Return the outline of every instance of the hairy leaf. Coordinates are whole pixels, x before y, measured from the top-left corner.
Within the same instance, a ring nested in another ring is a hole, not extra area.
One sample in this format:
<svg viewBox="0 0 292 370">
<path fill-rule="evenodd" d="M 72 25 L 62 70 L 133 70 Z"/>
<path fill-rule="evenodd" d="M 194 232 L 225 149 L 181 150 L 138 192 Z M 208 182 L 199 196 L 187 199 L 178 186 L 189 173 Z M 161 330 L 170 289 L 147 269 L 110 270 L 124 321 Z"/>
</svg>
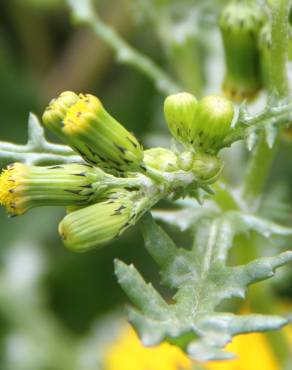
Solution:
<svg viewBox="0 0 292 370">
<path fill-rule="evenodd" d="M 292 235 L 292 230 L 250 214 L 245 214 L 238 211 L 230 211 L 214 218 L 202 218 L 198 223 L 192 249 L 188 250 L 177 247 L 171 239 L 153 220 L 149 214 L 142 219 L 142 229 L 146 248 L 160 268 L 161 272 L 162 283 L 176 291 L 172 302 L 166 302 L 151 284 L 147 284 L 133 265 L 129 266 L 120 261 L 115 260 L 115 267 L 119 282 L 126 293 L 135 306 L 129 310 L 129 318 L 137 330 L 142 340 L 145 345 L 154 345 L 162 341 L 167 340 L 180 346 L 188 352 L 190 356 L 199 361 L 205 361 L 229 358 L 233 355 L 222 350 L 234 335 L 245 333 L 278 329 L 288 323 L 287 319 L 282 317 L 253 314 L 241 316 L 226 312 L 217 312 L 216 309 L 221 302 L 232 297 L 238 297 L 243 298 L 249 285 L 256 282 L 273 276 L 276 269 L 292 260 L 292 250 L 273 257 L 261 258 L 251 261 L 247 265 L 233 266 L 227 266 L 228 249 L 232 247 L 233 239 L 236 234 L 253 230 L 267 237 L 274 234 L 283 235 Z"/>
</svg>

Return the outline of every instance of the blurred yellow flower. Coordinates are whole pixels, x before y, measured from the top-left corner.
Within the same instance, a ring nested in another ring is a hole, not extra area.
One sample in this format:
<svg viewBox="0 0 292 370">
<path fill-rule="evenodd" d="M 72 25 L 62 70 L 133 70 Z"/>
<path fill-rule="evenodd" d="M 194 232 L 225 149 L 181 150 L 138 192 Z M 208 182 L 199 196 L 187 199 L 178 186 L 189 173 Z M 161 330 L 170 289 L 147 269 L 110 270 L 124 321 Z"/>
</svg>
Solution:
<svg viewBox="0 0 292 370">
<path fill-rule="evenodd" d="M 105 354 L 104 361 L 104 370 L 191 370 L 199 368 L 209 370 L 281 370 L 272 352 L 269 344 L 264 334 L 250 334 L 237 336 L 225 349 L 236 354 L 237 358 L 229 361 L 211 362 L 205 365 L 197 364 L 189 359 L 180 349 L 167 343 L 163 343 L 155 347 L 149 348 L 144 347 L 131 327 L 125 326 L 116 340 L 108 349 Z"/>
<path fill-rule="evenodd" d="M 250 334 L 236 336 L 230 344 L 226 348 L 226 350 L 233 353 L 237 356 L 235 359 L 228 361 L 212 362 L 206 365 L 206 369 L 211 370 L 280 370 L 280 368 L 270 346 L 266 336 L 260 333 L 254 333 Z"/>
<path fill-rule="evenodd" d="M 122 331 L 120 335 L 117 339 L 105 354 L 104 365 L 104 370 L 192 370 L 192 365 L 191 360 L 178 348 L 167 343 L 163 343 L 158 346 L 150 348 L 147 348 L 143 346 L 132 328 L 127 325 Z"/>
</svg>

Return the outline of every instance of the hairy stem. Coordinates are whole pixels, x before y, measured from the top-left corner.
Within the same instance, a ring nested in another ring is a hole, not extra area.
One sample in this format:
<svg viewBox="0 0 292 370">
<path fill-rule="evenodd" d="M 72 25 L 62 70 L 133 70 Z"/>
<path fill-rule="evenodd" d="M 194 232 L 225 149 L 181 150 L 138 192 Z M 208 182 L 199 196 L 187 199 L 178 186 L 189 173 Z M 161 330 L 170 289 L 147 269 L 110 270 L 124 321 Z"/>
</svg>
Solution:
<svg viewBox="0 0 292 370">
<path fill-rule="evenodd" d="M 288 47 L 288 16 L 291 4 L 291 0 L 273 0 L 271 7 L 272 13 L 272 38 L 271 55 L 269 68 L 270 88 L 269 94 L 272 99 L 282 99 L 289 95 L 288 81 L 287 77 L 286 66 Z M 279 130 L 273 147 L 269 148 L 263 131 L 257 145 L 254 151 L 247 171 L 243 194 L 248 206 L 254 210 L 260 206 L 261 194 L 266 184 L 280 141 L 281 130 Z M 276 305 L 275 299 L 269 287 L 257 286 L 250 296 L 253 305 L 262 312 L 269 314 Z M 284 364 L 289 351 L 289 347 L 281 332 L 276 332 L 269 335 L 270 341 L 279 360 Z M 253 258 L 255 254 L 255 248 L 254 247 L 250 252 Z M 249 243 L 255 243 L 254 236 Z M 265 304 L 268 300 L 269 304 Z"/>
<path fill-rule="evenodd" d="M 269 125 L 271 125 L 279 127 L 287 124 L 287 122 L 292 121 L 292 103 L 290 100 L 283 102 L 279 102 L 274 106 L 269 106 L 261 112 L 258 113 L 251 116 L 247 114 L 243 117 L 239 117 L 235 128 L 227 135 L 222 143 L 222 148 L 231 146 L 234 142 L 245 139 L 254 131 L 263 131 Z"/>
<path fill-rule="evenodd" d="M 272 90 L 269 95 L 280 99 L 287 96 L 289 93 L 286 66 L 288 47 L 288 18 L 291 2 L 290 0 L 273 0 L 271 5 L 272 17 L 272 38 L 271 55 L 269 69 Z M 252 156 L 247 171 L 243 192 L 244 197 L 247 203 L 250 208 L 257 209 L 260 203 L 260 197 L 270 172 L 280 139 L 281 130 L 280 130 L 274 144 L 272 149 L 269 148 L 263 132 Z"/>
</svg>

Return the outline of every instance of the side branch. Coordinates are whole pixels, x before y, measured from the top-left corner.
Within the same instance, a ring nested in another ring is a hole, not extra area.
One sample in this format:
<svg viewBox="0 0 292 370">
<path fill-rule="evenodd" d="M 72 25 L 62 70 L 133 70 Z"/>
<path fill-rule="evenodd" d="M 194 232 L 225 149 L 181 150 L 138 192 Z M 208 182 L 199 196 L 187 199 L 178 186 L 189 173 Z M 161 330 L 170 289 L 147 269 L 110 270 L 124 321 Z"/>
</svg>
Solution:
<svg viewBox="0 0 292 370">
<path fill-rule="evenodd" d="M 115 30 L 103 22 L 98 16 L 94 10 L 91 0 L 85 0 L 81 1 L 77 0 L 66 0 L 70 8 L 73 19 L 77 22 L 86 24 L 94 31 L 96 35 L 111 47 L 115 53 L 117 61 L 123 64 L 129 65 L 140 71 L 152 80 L 158 90 L 162 93 L 166 95 L 181 91 L 180 86 L 174 81 L 149 58 L 136 50 L 131 46 L 120 36 L 119 36 Z"/>
<path fill-rule="evenodd" d="M 292 121 L 292 101 L 290 100 L 287 102 L 280 102 L 276 105 L 272 106 L 267 106 L 263 111 L 259 113 L 254 115 L 250 115 L 245 111 L 241 111 L 240 113 L 234 129 L 230 134 L 226 136 L 225 140 L 223 142 L 222 148 L 231 146 L 234 142 L 247 139 L 252 132 L 257 132 L 264 131 L 268 127 L 280 127 Z"/>
<path fill-rule="evenodd" d="M 34 114 L 30 114 L 28 124 L 28 142 L 24 145 L 19 145 L 7 142 L 0 142 L 0 159 L 1 165 L 17 161 L 32 165 L 33 164 L 49 165 L 50 164 L 67 163 L 80 162 L 80 157 L 75 154 L 72 149 L 65 145 L 49 143 L 44 136 L 44 131 L 37 118 Z"/>
</svg>

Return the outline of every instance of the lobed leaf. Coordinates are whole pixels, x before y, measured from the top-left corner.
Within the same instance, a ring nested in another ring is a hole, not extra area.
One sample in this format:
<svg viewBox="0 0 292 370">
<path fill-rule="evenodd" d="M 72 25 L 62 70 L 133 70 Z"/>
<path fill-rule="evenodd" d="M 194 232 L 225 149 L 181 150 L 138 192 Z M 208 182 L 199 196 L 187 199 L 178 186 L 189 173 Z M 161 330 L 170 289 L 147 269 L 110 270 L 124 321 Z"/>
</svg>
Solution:
<svg viewBox="0 0 292 370">
<path fill-rule="evenodd" d="M 249 285 L 268 278 L 274 275 L 276 269 L 292 260 L 292 251 L 288 251 L 272 257 L 259 258 L 241 266 L 227 266 L 228 250 L 232 247 L 233 239 L 236 234 L 253 230 L 267 237 L 274 234 L 283 235 L 292 235 L 292 229 L 283 227 L 254 215 L 243 213 L 239 211 L 230 211 L 212 219 L 204 218 L 198 221 L 193 247 L 189 250 L 178 248 L 164 230 L 156 224 L 149 213 L 142 220 L 142 230 L 146 248 L 161 269 L 162 283 L 176 290 L 172 302 L 167 303 L 151 285 L 147 284 L 139 273 L 132 265 L 128 266 L 119 260 L 115 262 L 115 272 L 122 287 L 137 308 L 129 308 L 129 318 L 137 330 L 144 344 L 149 346 L 167 340 L 180 346 L 187 351 L 190 356 L 199 361 L 222 360 L 233 356 L 223 351 L 226 344 L 231 341 L 234 335 L 258 331 L 275 330 L 288 323 L 288 319 L 281 317 L 250 314 L 241 316 L 226 312 L 218 312 L 217 307 L 222 301 L 235 297 L 243 298 Z"/>
</svg>

